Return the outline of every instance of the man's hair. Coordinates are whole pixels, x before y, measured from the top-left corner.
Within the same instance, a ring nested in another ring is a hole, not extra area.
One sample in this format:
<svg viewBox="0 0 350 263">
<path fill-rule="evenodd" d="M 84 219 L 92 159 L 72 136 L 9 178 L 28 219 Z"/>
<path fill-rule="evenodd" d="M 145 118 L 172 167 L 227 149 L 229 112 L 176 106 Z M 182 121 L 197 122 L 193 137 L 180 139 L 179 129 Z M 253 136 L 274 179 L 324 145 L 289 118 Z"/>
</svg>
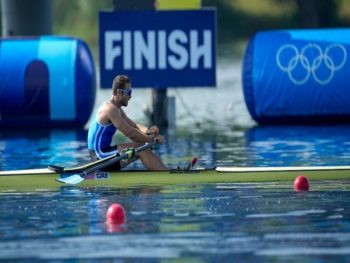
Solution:
<svg viewBox="0 0 350 263">
<path fill-rule="evenodd" d="M 117 89 L 124 89 L 126 84 L 131 82 L 130 78 L 126 75 L 119 75 L 114 78 L 112 87 L 113 91 Z"/>
</svg>

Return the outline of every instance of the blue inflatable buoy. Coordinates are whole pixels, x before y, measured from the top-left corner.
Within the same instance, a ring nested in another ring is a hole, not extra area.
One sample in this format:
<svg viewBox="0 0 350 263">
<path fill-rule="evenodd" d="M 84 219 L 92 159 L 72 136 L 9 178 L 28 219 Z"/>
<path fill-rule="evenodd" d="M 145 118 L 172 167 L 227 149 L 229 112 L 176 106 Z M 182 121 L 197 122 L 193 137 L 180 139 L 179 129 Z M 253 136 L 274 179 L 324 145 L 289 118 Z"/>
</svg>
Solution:
<svg viewBox="0 0 350 263">
<path fill-rule="evenodd" d="M 81 127 L 87 122 L 93 109 L 96 91 L 96 77 L 93 59 L 90 51 L 86 43 L 79 39 L 70 37 L 50 36 L 40 37 L 10 38 L 0 39 L 0 127 L 26 127 L 30 128 L 43 127 Z"/>
<path fill-rule="evenodd" d="M 350 91 L 349 87 L 350 77 L 350 37 L 350 29 L 316 29 L 314 30 L 286 30 L 259 32 L 250 40 L 244 57 L 243 68 L 243 87 L 245 100 L 251 116 L 259 123 L 321 123 L 350 122 Z"/>
</svg>

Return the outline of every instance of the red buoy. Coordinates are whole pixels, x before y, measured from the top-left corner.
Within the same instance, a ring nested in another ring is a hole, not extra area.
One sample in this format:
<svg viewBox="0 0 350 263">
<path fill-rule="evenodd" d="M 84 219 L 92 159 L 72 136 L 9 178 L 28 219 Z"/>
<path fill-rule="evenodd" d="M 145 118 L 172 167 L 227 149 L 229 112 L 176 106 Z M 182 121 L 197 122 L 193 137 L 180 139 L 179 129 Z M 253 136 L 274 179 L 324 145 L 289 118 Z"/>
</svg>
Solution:
<svg viewBox="0 0 350 263">
<path fill-rule="evenodd" d="M 294 191 L 298 191 L 296 192 L 303 191 L 308 191 L 309 189 L 309 183 L 308 179 L 304 176 L 298 176 L 294 181 Z"/>
<path fill-rule="evenodd" d="M 112 224 L 116 224 L 121 225 L 119 224 L 124 224 L 126 220 L 126 217 L 124 207 L 117 203 L 113 203 L 115 204 L 110 205 L 107 211 L 106 215 L 107 223 Z"/>
</svg>

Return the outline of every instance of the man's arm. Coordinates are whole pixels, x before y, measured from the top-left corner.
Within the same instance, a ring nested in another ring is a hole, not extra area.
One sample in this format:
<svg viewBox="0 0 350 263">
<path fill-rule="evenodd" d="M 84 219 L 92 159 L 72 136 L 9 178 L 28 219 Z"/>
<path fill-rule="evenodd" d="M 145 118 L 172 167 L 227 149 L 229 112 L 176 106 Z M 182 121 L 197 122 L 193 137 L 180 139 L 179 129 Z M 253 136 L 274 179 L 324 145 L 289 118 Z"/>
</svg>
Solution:
<svg viewBox="0 0 350 263">
<path fill-rule="evenodd" d="M 155 134 L 153 132 L 149 131 L 149 129 L 141 124 L 136 123 L 129 118 L 125 113 L 123 109 L 120 109 L 121 115 L 124 120 L 131 126 L 141 131 L 142 133 L 150 135 L 150 134 L 155 135 L 157 135 L 158 133 L 158 132 Z"/>
<path fill-rule="evenodd" d="M 121 109 L 117 111 L 113 110 L 114 109 L 109 109 L 108 112 L 108 116 L 113 125 L 119 129 L 126 137 L 130 138 L 133 142 L 140 143 L 150 142 L 154 140 L 155 136 L 153 135 L 146 135 L 146 132 L 144 132 L 138 127 L 136 123 L 129 119 Z M 143 126 L 146 130 L 147 132 L 147 128 Z M 124 114 L 126 118 L 123 117 Z"/>
</svg>

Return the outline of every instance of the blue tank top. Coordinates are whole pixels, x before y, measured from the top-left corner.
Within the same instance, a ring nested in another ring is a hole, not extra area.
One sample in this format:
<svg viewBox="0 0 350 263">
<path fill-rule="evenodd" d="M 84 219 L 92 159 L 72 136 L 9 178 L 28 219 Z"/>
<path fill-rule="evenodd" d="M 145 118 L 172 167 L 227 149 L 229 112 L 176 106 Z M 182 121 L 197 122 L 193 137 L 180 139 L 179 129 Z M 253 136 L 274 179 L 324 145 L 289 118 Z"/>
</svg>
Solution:
<svg viewBox="0 0 350 263">
<path fill-rule="evenodd" d="M 88 149 L 91 150 L 95 151 L 96 155 L 99 159 L 101 159 L 114 155 L 119 151 L 117 150 L 108 151 L 108 150 L 111 146 L 111 144 L 113 136 L 117 130 L 112 123 L 105 125 L 100 124 L 97 119 L 97 115 L 96 115 L 91 122 L 90 125 L 88 133 Z"/>
</svg>

